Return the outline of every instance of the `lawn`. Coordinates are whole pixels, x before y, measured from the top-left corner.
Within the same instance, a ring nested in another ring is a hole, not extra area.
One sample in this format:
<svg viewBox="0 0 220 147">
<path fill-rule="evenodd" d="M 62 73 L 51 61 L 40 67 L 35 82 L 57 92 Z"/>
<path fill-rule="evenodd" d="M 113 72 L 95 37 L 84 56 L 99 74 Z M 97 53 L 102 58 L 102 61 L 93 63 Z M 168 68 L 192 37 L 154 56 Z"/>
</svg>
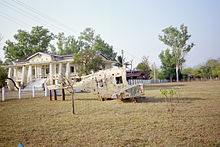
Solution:
<svg viewBox="0 0 220 147">
<path fill-rule="evenodd" d="M 145 100 L 138 101 L 137 103 L 125 103 L 118 100 L 111 100 L 102 102 L 97 100 L 94 95 L 87 93 L 79 93 L 75 94 L 75 115 L 72 115 L 71 100 L 68 96 L 66 101 L 49 101 L 49 97 L 27 98 L 20 100 L 9 100 L 4 102 L 0 102 L 0 146 L 16 146 L 21 142 L 26 146 L 169 146 L 220 146 L 220 81 L 208 81 L 204 82 L 170 83 L 145 85 Z M 160 94 L 160 88 L 175 88 L 176 86 L 181 87 L 179 104 L 176 99 L 174 102 L 174 114 L 167 113 L 167 106 Z"/>
</svg>

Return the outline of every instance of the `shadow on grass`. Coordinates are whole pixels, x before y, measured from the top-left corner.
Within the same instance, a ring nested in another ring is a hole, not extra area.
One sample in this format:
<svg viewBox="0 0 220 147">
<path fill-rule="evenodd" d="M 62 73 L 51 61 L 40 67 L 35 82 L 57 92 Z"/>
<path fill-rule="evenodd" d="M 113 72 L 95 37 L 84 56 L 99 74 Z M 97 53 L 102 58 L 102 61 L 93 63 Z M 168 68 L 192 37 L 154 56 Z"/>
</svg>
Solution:
<svg viewBox="0 0 220 147">
<path fill-rule="evenodd" d="M 149 90 L 160 89 L 160 88 L 164 89 L 178 87 L 184 86 L 184 84 L 180 84 L 166 85 L 149 85 L 145 84 L 144 87 L 145 89 Z"/>
<path fill-rule="evenodd" d="M 15 101 L 28 100 L 39 98 L 44 97 L 46 96 L 36 96 L 35 98 L 31 97 L 22 97 L 20 100 L 18 97 L 10 98 L 6 98 L 5 101 L 1 101 L 0 99 L 0 102 L 4 102 Z"/>
<path fill-rule="evenodd" d="M 138 98 L 137 101 L 137 103 L 159 103 L 166 102 L 165 99 L 166 98 L 155 98 L 145 97 L 141 97 L 143 98 Z M 182 102 L 180 103 L 184 102 L 189 103 L 193 101 L 200 100 L 205 100 L 201 98 L 172 98 L 172 102 L 177 103 L 178 102 Z"/>
<path fill-rule="evenodd" d="M 75 100 L 88 100 L 86 101 L 95 100 L 99 100 L 96 98 L 75 98 Z"/>
<path fill-rule="evenodd" d="M 77 100 L 84 101 L 94 101 L 99 99 L 95 98 L 74 98 L 74 100 L 79 101 Z M 71 98 L 70 98 L 63 100 L 60 98 L 58 98 L 58 100 L 55 101 L 73 101 L 72 100 Z M 54 102 L 55 100 L 53 99 Z"/>
</svg>

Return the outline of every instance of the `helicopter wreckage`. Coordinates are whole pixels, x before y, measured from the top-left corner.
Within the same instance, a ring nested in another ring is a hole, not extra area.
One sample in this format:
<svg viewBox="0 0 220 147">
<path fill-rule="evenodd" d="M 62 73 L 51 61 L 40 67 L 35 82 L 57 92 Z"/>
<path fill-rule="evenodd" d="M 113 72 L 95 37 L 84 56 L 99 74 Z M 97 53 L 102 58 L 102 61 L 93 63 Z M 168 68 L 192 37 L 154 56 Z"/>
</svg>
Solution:
<svg viewBox="0 0 220 147">
<path fill-rule="evenodd" d="M 77 78 L 66 79 L 62 78 L 65 76 L 60 75 L 58 80 L 61 81 L 64 79 L 63 82 L 58 82 L 61 84 L 51 85 L 47 85 L 47 83 L 45 83 L 45 85 L 50 91 L 53 90 L 70 89 L 71 87 L 75 89 L 79 89 L 83 91 L 92 93 L 96 94 L 99 100 L 104 101 L 102 100 L 113 99 L 118 99 L 122 100 L 131 99 L 132 101 L 136 101 L 136 99 L 142 97 L 144 92 L 143 84 L 131 85 L 129 85 L 126 79 L 126 68 L 124 67 L 116 67 L 108 69 L 104 70 L 101 70 L 92 74 L 86 76 L 82 76 L 79 81 L 79 79 Z"/>
</svg>

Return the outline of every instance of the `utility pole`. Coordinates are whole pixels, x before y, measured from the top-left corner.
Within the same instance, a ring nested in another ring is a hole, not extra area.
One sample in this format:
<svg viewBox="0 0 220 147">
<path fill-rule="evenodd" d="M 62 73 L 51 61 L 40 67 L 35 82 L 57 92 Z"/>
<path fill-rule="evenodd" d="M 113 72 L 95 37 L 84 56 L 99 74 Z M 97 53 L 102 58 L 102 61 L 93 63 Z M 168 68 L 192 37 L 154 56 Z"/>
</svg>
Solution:
<svg viewBox="0 0 220 147">
<path fill-rule="evenodd" d="M 132 66 L 133 58 L 131 61 L 131 74 L 132 72 Z"/>
<path fill-rule="evenodd" d="M 123 48 L 121 52 L 122 52 L 122 67 L 124 64 L 124 53 Z"/>
</svg>

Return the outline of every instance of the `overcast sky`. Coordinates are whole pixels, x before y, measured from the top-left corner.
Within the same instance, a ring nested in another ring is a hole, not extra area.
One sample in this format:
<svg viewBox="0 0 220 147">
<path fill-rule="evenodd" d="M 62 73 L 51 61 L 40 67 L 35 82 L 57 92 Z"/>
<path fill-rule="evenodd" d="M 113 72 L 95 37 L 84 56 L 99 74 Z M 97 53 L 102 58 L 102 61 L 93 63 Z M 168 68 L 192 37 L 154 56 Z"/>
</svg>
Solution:
<svg viewBox="0 0 220 147">
<path fill-rule="evenodd" d="M 0 43 L 0 59 L 3 60 L 4 53 L 2 49 L 6 40 L 13 40 L 13 35 L 16 34 L 18 29 L 30 31 L 32 26 L 39 25 L 49 29 L 53 33 L 63 32 L 67 35 L 73 35 L 77 37 L 86 27 L 92 27 L 98 35 L 99 33 L 103 39 L 112 46 L 117 53 L 121 54 L 122 48 L 125 52 L 125 56 L 128 61 L 132 60 L 135 65 L 141 61 L 142 56 L 148 56 L 151 63 L 155 62 L 157 66 L 160 66 L 160 60 L 158 57 L 159 53 L 168 47 L 158 40 L 158 36 L 164 28 L 171 26 L 179 27 L 182 23 L 188 26 L 188 31 L 192 36 L 189 42 L 192 42 L 196 44 L 186 57 L 185 67 L 191 67 L 205 63 L 205 61 L 211 58 L 220 58 L 220 0 L 134 0 L 52 0 L 0 0 L 0 32 L 4 38 Z"/>
</svg>

